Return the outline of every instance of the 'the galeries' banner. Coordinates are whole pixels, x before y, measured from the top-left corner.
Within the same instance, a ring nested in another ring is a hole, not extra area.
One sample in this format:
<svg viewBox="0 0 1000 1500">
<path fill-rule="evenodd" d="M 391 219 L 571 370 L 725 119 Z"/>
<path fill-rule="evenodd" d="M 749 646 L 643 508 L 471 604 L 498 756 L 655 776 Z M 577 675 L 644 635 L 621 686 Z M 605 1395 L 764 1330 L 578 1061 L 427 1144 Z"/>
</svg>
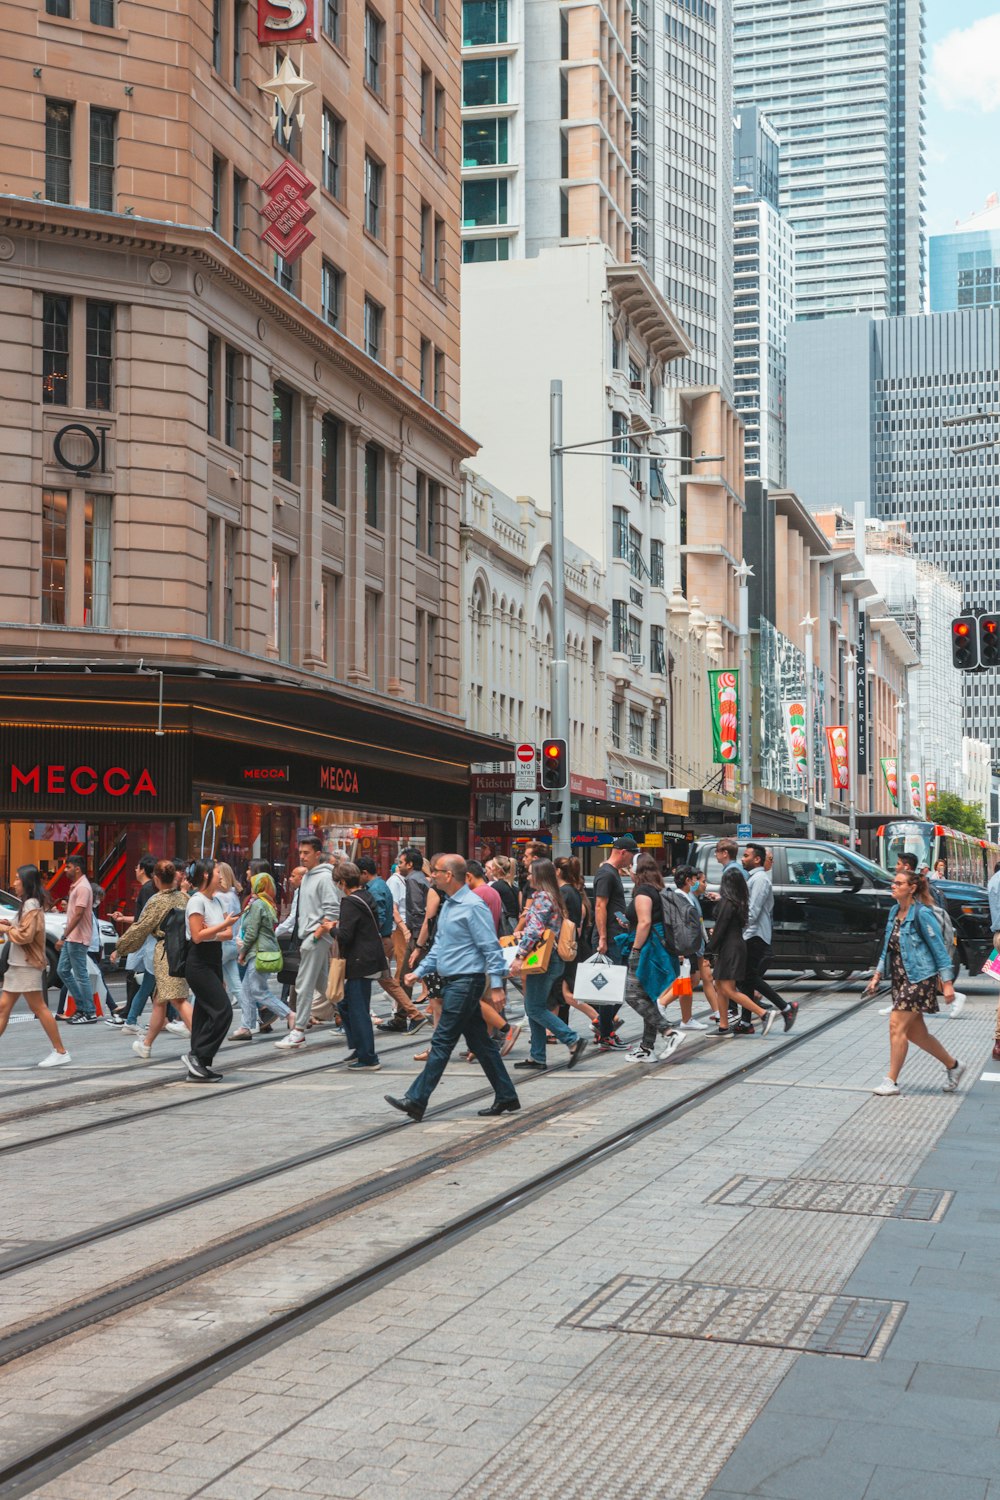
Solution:
<svg viewBox="0 0 1000 1500">
<path fill-rule="evenodd" d="M 782 702 L 782 716 L 788 745 L 792 774 L 804 777 L 808 776 L 808 766 L 805 724 L 806 720 L 804 703 L 799 699 L 789 699 Z"/>
<path fill-rule="evenodd" d="M 740 750 L 738 739 L 738 672 L 722 670 L 708 671 L 711 702 L 713 738 L 713 764 L 739 764 Z"/>
<path fill-rule="evenodd" d="M 897 763 L 895 758 L 882 758 L 880 762 L 885 782 L 889 795 L 894 807 L 898 807 L 898 790 Z"/>
<path fill-rule="evenodd" d="M 849 785 L 848 738 L 848 727 L 843 725 L 835 725 L 825 728 L 831 771 L 832 785 L 835 790 L 847 790 Z"/>
</svg>

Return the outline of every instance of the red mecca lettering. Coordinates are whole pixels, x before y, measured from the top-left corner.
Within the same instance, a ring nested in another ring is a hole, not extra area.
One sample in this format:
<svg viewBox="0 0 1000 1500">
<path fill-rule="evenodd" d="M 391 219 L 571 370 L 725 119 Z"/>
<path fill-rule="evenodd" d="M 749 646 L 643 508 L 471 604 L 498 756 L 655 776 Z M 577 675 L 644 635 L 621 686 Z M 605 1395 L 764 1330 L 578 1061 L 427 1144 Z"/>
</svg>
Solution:
<svg viewBox="0 0 1000 1500">
<path fill-rule="evenodd" d="M 333 765 L 328 765 L 320 767 L 320 788 L 331 791 L 358 794 L 359 786 L 357 773 L 352 768 Z"/>
<path fill-rule="evenodd" d="M 64 765 L 35 766 L 29 769 L 22 769 L 12 763 L 10 771 L 10 792 L 15 793 L 20 789 L 26 789 L 37 795 L 65 796 L 67 779 L 71 792 L 80 797 L 90 797 L 100 788 L 109 795 L 115 797 L 148 795 L 154 797 L 158 795 L 156 786 L 148 769 L 143 768 L 134 781 L 129 771 L 121 767 L 111 767 L 102 772 L 85 765 L 69 769 Z"/>
</svg>

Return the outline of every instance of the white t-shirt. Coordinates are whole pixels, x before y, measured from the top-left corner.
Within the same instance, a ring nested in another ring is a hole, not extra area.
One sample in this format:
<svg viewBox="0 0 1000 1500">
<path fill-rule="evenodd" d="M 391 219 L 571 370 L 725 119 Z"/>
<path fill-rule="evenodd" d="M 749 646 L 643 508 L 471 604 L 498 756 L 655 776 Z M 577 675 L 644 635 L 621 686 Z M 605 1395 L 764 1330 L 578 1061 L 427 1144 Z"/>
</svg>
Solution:
<svg viewBox="0 0 1000 1500">
<path fill-rule="evenodd" d="M 186 932 L 190 941 L 191 937 L 190 918 L 192 914 L 200 914 L 204 919 L 206 926 L 215 926 L 222 922 L 226 913 L 219 899 L 215 897 L 209 897 L 203 893 L 199 892 L 193 894 L 189 897 L 185 911 Z"/>
<path fill-rule="evenodd" d="M 406 924 L 406 888 L 404 879 L 397 871 L 388 877 L 386 882 L 391 892 L 402 921 Z"/>
</svg>

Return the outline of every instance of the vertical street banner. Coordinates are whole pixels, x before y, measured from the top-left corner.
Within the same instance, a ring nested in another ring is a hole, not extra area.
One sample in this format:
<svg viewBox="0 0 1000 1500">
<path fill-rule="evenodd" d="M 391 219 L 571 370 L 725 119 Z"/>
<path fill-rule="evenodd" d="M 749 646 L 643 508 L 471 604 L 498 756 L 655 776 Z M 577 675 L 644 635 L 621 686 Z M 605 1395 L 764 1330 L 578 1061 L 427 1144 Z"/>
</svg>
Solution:
<svg viewBox="0 0 1000 1500">
<path fill-rule="evenodd" d="M 885 784 L 894 807 L 898 807 L 898 788 L 897 763 L 895 758 L 882 758 L 880 762 Z"/>
<path fill-rule="evenodd" d="M 738 765 L 740 760 L 740 749 L 738 739 L 739 704 L 738 693 L 738 672 L 725 670 L 708 671 L 712 718 L 713 744 L 713 763 Z"/>
<path fill-rule="evenodd" d="M 834 790 L 847 790 L 849 786 L 848 727 L 844 725 L 833 725 L 825 729 L 831 773 L 831 784 Z"/>
<path fill-rule="evenodd" d="M 921 778 L 919 774 L 915 772 L 911 772 L 909 778 L 909 789 L 911 809 L 915 813 L 919 815 L 923 812 L 921 798 Z"/>
<path fill-rule="evenodd" d="M 932 808 L 936 805 L 938 788 L 936 780 L 927 780 L 925 784 L 925 804 L 928 815 L 930 814 Z"/>
<path fill-rule="evenodd" d="M 808 771 L 806 732 L 806 713 L 803 698 L 782 700 L 782 719 L 786 737 L 793 776 L 807 777 Z"/>
<path fill-rule="evenodd" d="M 856 650 L 856 689 L 855 693 L 856 715 L 856 771 L 859 779 L 868 774 L 868 696 L 867 673 L 867 625 L 866 616 L 862 610 L 858 618 L 858 640 Z"/>
</svg>

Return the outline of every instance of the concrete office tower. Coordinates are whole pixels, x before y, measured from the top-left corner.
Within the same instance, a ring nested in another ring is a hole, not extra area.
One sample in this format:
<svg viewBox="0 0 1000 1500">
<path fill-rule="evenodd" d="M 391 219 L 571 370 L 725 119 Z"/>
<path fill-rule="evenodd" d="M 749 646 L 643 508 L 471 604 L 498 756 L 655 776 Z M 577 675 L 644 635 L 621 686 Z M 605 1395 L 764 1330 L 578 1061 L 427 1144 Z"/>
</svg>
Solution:
<svg viewBox="0 0 1000 1500">
<path fill-rule="evenodd" d="M 996 559 L 1000 552 L 1000 513 L 995 503 L 1000 477 L 1000 451 L 994 445 L 998 423 L 988 415 L 1000 409 L 1000 307 L 886 319 L 863 317 L 791 325 L 788 338 L 788 465 L 790 482 L 813 509 L 843 508 L 850 516 L 858 503 L 875 519 L 907 522 L 916 555 L 943 569 L 961 587 L 965 604 L 997 607 Z M 967 676 L 963 684 L 963 720 L 966 735 L 992 742 L 995 757 L 1000 751 L 1000 679 L 990 672 Z M 984 418 L 946 427 L 945 420 L 983 411 Z"/>
<path fill-rule="evenodd" d="M 933 313 L 967 307 L 986 307 L 1000 305 L 1000 197 L 994 192 L 988 197 L 984 209 L 958 224 L 952 233 L 930 236 L 930 308 Z"/>
<path fill-rule="evenodd" d="M 730 402 L 733 394 L 732 306 L 733 284 L 731 259 L 733 195 L 730 168 L 732 128 L 732 0 L 636 0 L 632 15 L 632 258 L 642 263 L 680 317 L 694 348 L 689 358 L 676 362 L 671 378 L 686 386 L 719 385 Z"/>
<path fill-rule="evenodd" d="M 734 325 L 735 407 L 745 425 L 745 478 L 758 479 L 766 486 L 783 487 L 786 481 L 786 331 L 795 311 L 793 231 L 778 207 L 779 139 L 762 111 L 752 107 L 740 110 L 734 122 Z"/>
<path fill-rule="evenodd" d="M 925 266 L 923 240 L 924 176 L 924 0 L 735 0 L 734 94 L 736 108 L 755 103 L 765 109 L 785 147 L 781 165 L 781 206 L 796 233 L 797 317 L 805 320 L 865 310 L 877 315 L 916 313 L 923 309 Z"/>
<path fill-rule="evenodd" d="M 463 7 L 463 154 L 463 260 L 469 262 L 517 259 L 556 245 L 600 239 L 620 262 L 629 258 L 629 101 L 628 12 L 623 0 L 591 5 L 552 4 L 550 0 L 465 0 Z"/>
</svg>

